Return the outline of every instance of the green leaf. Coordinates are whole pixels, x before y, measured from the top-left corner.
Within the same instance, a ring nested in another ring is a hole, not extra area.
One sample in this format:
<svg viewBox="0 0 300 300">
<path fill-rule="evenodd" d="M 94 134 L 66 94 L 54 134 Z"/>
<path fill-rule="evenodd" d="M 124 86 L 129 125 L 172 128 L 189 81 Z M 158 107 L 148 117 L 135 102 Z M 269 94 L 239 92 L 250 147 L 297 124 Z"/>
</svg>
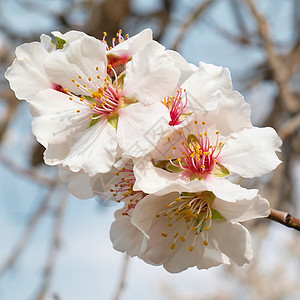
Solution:
<svg viewBox="0 0 300 300">
<path fill-rule="evenodd" d="M 230 175 L 230 174 L 229 170 L 222 165 L 218 163 L 217 163 L 215 167 L 211 173 L 213 176 L 220 177 L 225 177 L 229 175 Z"/>
<path fill-rule="evenodd" d="M 118 123 L 119 117 L 120 116 L 116 113 L 113 114 L 108 116 L 107 119 L 110 124 L 117 130 Z"/>
<path fill-rule="evenodd" d="M 205 191 L 201 193 L 201 195 L 205 200 L 208 204 L 212 204 L 216 197 L 213 192 L 209 191 Z"/>
<path fill-rule="evenodd" d="M 101 119 L 102 118 L 98 118 L 96 119 L 92 119 L 92 121 L 90 123 L 89 128 L 93 126 L 98 123 Z M 92 118 L 93 116 L 93 118 L 99 116 L 97 114 L 93 114 Z"/>
<path fill-rule="evenodd" d="M 212 210 L 212 219 L 215 220 L 225 220 L 227 219 L 223 217 L 217 210 L 213 209 Z"/>
<path fill-rule="evenodd" d="M 59 49 L 63 49 L 63 48 L 66 43 L 66 42 L 65 40 L 58 37 L 55 37 L 56 41 L 57 42 L 51 41 L 51 42 L 56 45 L 56 48 Z"/>
<path fill-rule="evenodd" d="M 199 139 L 193 134 L 189 134 L 187 138 L 187 139 L 188 144 L 190 147 L 196 144 L 199 145 Z"/>
<path fill-rule="evenodd" d="M 174 164 L 169 163 L 169 165 L 167 165 L 167 170 L 171 172 L 177 173 L 180 172 L 184 172 L 184 171 L 179 165 L 178 167 L 173 165 Z"/>
</svg>

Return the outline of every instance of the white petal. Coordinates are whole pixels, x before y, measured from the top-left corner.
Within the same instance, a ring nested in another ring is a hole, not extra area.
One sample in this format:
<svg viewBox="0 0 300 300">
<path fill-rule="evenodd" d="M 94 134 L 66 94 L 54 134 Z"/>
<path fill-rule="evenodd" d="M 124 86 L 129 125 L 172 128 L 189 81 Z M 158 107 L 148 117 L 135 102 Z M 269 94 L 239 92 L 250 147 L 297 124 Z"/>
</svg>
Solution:
<svg viewBox="0 0 300 300">
<path fill-rule="evenodd" d="M 74 173 L 76 172 L 71 172 L 68 168 L 64 168 L 60 167 L 59 169 L 59 173 L 58 173 L 61 180 L 65 182 L 68 182 L 68 188 L 71 193 L 76 197 L 80 199 L 88 199 L 93 197 L 94 195 L 91 184 L 91 177 L 86 174 L 87 173 L 80 172 Z"/>
<path fill-rule="evenodd" d="M 135 98 L 140 102 L 144 104 L 150 104 L 161 101 L 172 93 L 176 87 L 180 76 L 180 72 L 174 65 L 174 63 L 171 58 L 167 55 L 163 46 L 154 41 L 150 41 L 138 52 L 133 56 L 131 61 L 127 63 L 126 76 L 124 82 L 124 92 L 126 96 Z"/>
<path fill-rule="evenodd" d="M 125 154 L 135 157 L 140 157 L 150 152 L 154 148 L 155 148 L 162 135 L 167 129 L 169 126 L 168 124 L 170 120 L 169 111 L 161 102 L 146 106 L 140 103 L 132 104 L 123 109 L 119 110 L 119 118 L 117 132 L 119 146 L 124 150 Z"/>
<path fill-rule="evenodd" d="M 93 126 L 84 132 L 81 133 L 76 136 L 77 140 L 70 150 L 69 154 L 65 159 L 63 163 L 64 166 L 69 166 L 71 171 L 77 172 L 81 169 L 92 177 L 98 173 L 105 173 L 110 171 L 115 161 L 117 142 L 115 129 L 108 123 L 106 119 L 103 119 Z"/>
<path fill-rule="evenodd" d="M 84 35 L 82 38 L 74 41 L 67 46 L 60 50 L 57 50 L 49 55 L 45 64 L 46 72 L 53 82 L 60 84 L 64 88 L 66 88 L 77 95 L 87 95 L 82 88 L 76 86 L 76 83 L 71 80 L 76 79 L 80 85 L 86 84 L 89 89 L 98 90 L 99 85 L 103 84 L 103 80 L 106 76 L 107 63 L 105 47 L 102 42 L 92 37 Z M 97 75 L 100 75 L 101 79 L 97 79 Z M 78 79 L 78 76 L 82 76 L 82 79 Z M 91 82 L 87 79 L 91 77 Z M 99 71 L 95 70 L 98 66 Z"/>
<path fill-rule="evenodd" d="M 156 265 L 164 264 L 163 265 L 165 269 L 172 273 L 177 273 L 195 265 L 201 260 L 204 249 L 201 236 L 197 239 L 197 243 L 193 251 L 189 251 L 189 248 L 193 242 L 193 236 L 189 235 L 186 241 L 182 242 L 179 238 L 174 249 L 169 248 L 174 240 L 174 236 L 179 230 L 180 234 L 185 234 L 187 230 L 183 221 L 181 224 L 182 228 L 177 227 L 175 228 L 167 226 L 169 222 L 167 218 L 161 217 L 157 218 L 156 215 L 167 207 L 165 206 L 178 197 L 179 193 L 171 193 L 160 197 L 149 195 L 142 199 L 135 208 L 131 219 L 133 224 L 139 228 L 149 238 L 147 247 L 140 257 L 147 262 Z M 162 237 L 161 233 L 167 233 L 167 237 Z"/>
<path fill-rule="evenodd" d="M 25 101 L 30 101 L 35 94 L 42 89 L 52 88 L 53 85 L 50 81 L 45 71 L 44 66 L 45 61 L 50 51 L 53 51 L 55 49 L 49 45 L 50 41 L 50 37 L 43 35 L 41 38 L 41 43 L 37 42 L 27 43 L 17 47 L 16 52 L 17 57 L 14 61 L 12 65 L 8 68 L 5 74 L 6 79 L 9 81 L 11 87 L 15 92 L 17 98 L 27 100 Z"/>
<path fill-rule="evenodd" d="M 88 36 L 83 32 L 78 31 L 74 30 L 70 30 L 72 31 L 69 31 L 64 34 L 63 34 L 58 31 L 52 31 L 51 34 L 55 37 L 57 37 L 66 41 L 66 44 L 63 46 L 65 47 L 69 45 L 71 43 L 85 36 Z"/>
<path fill-rule="evenodd" d="M 206 269 L 223 264 L 229 265 L 230 264 L 230 260 L 227 255 L 226 255 L 213 247 L 211 247 L 212 242 L 211 242 L 209 238 L 208 244 L 209 245 L 205 247 L 203 257 L 197 264 L 197 268 L 200 269 Z"/>
<path fill-rule="evenodd" d="M 274 129 L 269 127 L 265 128 L 259 128 L 245 129 L 237 133 L 232 135 L 230 139 L 225 143 L 220 156 L 220 163 L 224 165 L 230 172 L 238 174 L 243 177 L 250 178 L 263 175 L 275 169 L 281 162 L 274 151 L 280 151 L 279 148 L 281 144 L 281 141 Z"/>
<path fill-rule="evenodd" d="M 219 221 L 220 222 L 215 221 L 212 225 L 209 231 L 209 235 L 214 241 L 215 247 L 221 252 L 227 255 L 230 259 L 232 261 L 238 265 L 241 266 L 246 263 L 249 263 L 253 257 L 251 237 L 247 229 L 238 223 Z"/>
<path fill-rule="evenodd" d="M 207 176 L 205 180 L 204 179 L 208 191 L 212 191 L 215 195 L 217 197 L 222 199 L 226 201 L 233 202 L 238 201 L 236 200 L 252 199 L 257 196 L 258 190 L 256 189 L 249 189 L 243 188 L 239 185 L 231 182 L 227 179 L 226 178 L 214 177 L 210 175 L 208 176 Z"/>
<path fill-rule="evenodd" d="M 227 68 L 218 67 L 210 64 L 206 64 L 201 62 L 199 65 L 199 70 L 192 75 L 183 83 L 182 88 L 186 89 L 188 93 L 188 108 L 193 111 L 197 111 L 200 108 L 205 108 L 210 101 L 215 92 L 221 87 L 229 91 L 232 91 L 232 86 L 230 73 Z"/>
<path fill-rule="evenodd" d="M 76 97 L 71 101 L 68 95 L 52 89 L 40 91 L 32 100 L 30 104 L 30 110 L 33 116 L 35 117 L 32 123 L 32 129 L 34 134 L 37 138 L 45 141 L 50 144 L 53 143 L 55 144 L 64 143 L 68 140 L 72 140 L 75 134 L 88 128 L 90 121 L 89 117 L 90 113 L 89 107 L 84 107 Z M 77 113 L 77 109 L 81 109 L 81 113 Z"/>
<path fill-rule="evenodd" d="M 109 54 L 107 55 L 112 54 L 121 56 L 125 55 L 129 57 L 133 55 L 139 51 L 147 42 L 152 40 L 152 31 L 149 27 L 139 33 L 127 39 L 123 42 L 118 44 L 106 53 Z"/>
<path fill-rule="evenodd" d="M 139 254 L 145 238 L 143 233 L 131 223 L 130 217 L 126 215 L 124 216 L 122 215 L 123 209 L 121 209 L 115 212 L 115 220 L 112 224 L 110 230 L 110 238 L 113 244 L 114 249 L 121 252 L 125 252 L 131 256 L 135 256 Z"/>
<path fill-rule="evenodd" d="M 178 52 L 171 50 L 166 50 L 166 53 L 172 58 L 174 62 L 176 67 L 180 70 L 181 75 L 180 76 L 179 82 L 178 84 L 180 85 L 189 77 L 198 70 L 198 67 L 186 61 L 183 56 L 181 56 Z"/>
<path fill-rule="evenodd" d="M 221 215 L 230 221 L 234 221 L 241 222 L 257 218 L 267 217 L 270 213 L 270 207 L 269 202 L 265 199 L 258 195 L 254 198 L 249 200 L 239 200 L 234 203 L 222 200 L 223 199 L 216 198 L 213 203 L 212 207 L 222 214 Z"/>
</svg>

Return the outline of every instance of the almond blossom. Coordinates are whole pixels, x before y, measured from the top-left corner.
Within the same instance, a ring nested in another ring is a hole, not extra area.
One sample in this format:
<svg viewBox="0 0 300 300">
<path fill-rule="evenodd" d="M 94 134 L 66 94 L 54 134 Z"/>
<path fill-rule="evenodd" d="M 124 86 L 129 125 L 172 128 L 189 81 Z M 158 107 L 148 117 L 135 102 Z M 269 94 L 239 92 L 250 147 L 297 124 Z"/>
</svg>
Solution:
<svg viewBox="0 0 300 300">
<path fill-rule="evenodd" d="M 167 109 L 160 101 L 171 93 L 176 87 L 180 74 L 174 63 L 165 51 L 164 47 L 152 40 L 143 43 L 132 42 L 133 56 L 127 61 L 125 71 L 116 70 L 108 62 L 107 56 L 112 55 L 107 50 L 105 43 L 84 34 L 70 41 L 67 45 L 48 54 L 45 58 L 43 70 L 50 81 L 60 88 L 47 87 L 43 86 L 30 100 L 30 108 L 34 118 L 32 125 L 33 132 L 40 143 L 46 147 L 44 157 L 46 164 L 68 166 L 71 171 L 77 172 L 82 170 L 92 176 L 98 173 L 104 173 L 109 171 L 114 163 L 118 152 L 133 156 L 142 156 L 154 148 L 168 124 L 170 117 Z M 14 64 L 6 75 L 8 79 L 14 82 L 19 73 L 14 70 Z M 116 53 L 129 52 L 130 44 L 127 40 L 127 46 L 117 48 Z M 150 129 L 158 123 L 162 131 L 154 134 Z M 20 78 L 25 74 L 20 73 Z"/>
<path fill-rule="evenodd" d="M 257 195 L 252 199 L 242 199 L 235 202 L 229 202 L 215 196 L 211 191 L 187 193 L 172 192 L 161 196 L 151 195 L 147 196 L 136 205 L 131 217 L 131 223 L 145 234 L 147 241 L 142 240 L 139 235 L 140 247 L 137 255 L 148 263 L 156 265 L 163 265 L 166 270 L 172 273 L 177 273 L 194 266 L 200 269 L 205 269 L 222 264 L 229 264 L 234 263 L 240 266 L 249 262 L 253 258 L 251 237 L 247 229 L 239 223 L 248 220 L 268 216 L 270 211 L 268 201 Z M 122 238 L 123 246 L 119 241 L 118 248 L 131 249 L 130 240 Z M 128 225 L 124 232 L 130 232 Z M 120 216 L 116 215 L 116 223 Z M 115 235 L 111 231 L 111 236 Z"/>
<path fill-rule="evenodd" d="M 233 100 L 233 96 L 240 97 L 238 93 L 229 93 L 230 99 L 224 93 L 220 94 L 219 104 L 215 110 L 198 112 L 193 117 L 190 123 L 179 130 L 171 131 L 165 135 L 158 145 L 157 149 L 135 163 L 134 170 L 136 181 L 134 189 L 141 190 L 149 194 L 163 194 L 171 192 L 200 192 L 199 186 L 204 190 L 212 191 L 216 196 L 229 201 L 235 201 L 239 199 L 252 199 L 255 195 L 250 191 L 230 182 L 227 177 L 232 174 L 237 174 L 246 178 L 251 178 L 265 174 L 276 168 L 280 162 L 275 152 L 280 150 L 281 140 L 272 128 L 257 128 L 252 126 L 250 120 L 250 111 L 246 102 Z"/>
</svg>

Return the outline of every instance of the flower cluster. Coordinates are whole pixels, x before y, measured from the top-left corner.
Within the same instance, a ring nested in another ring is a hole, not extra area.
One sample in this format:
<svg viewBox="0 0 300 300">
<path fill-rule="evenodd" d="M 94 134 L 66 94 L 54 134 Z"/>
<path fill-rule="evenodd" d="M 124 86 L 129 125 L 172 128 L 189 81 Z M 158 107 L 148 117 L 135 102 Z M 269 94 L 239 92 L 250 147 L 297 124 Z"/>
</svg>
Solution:
<svg viewBox="0 0 300 300">
<path fill-rule="evenodd" d="M 55 43 L 49 36 L 41 35 L 41 41 L 19 46 L 16 51 L 17 57 L 5 75 L 17 97 L 28 102 L 33 116 L 32 129 L 37 139 L 45 148 L 44 159 L 47 164 L 59 166 L 61 180 L 66 181 L 71 192 L 79 198 L 86 199 L 98 195 L 101 199 L 115 201 L 124 205 L 115 213 L 115 220 L 111 226 L 110 236 L 115 249 L 140 258 L 151 265 L 163 265 L 168 272 L 177 273 L 195 265 L 200 269 L 231 263 L 242 265 L 249 262 L 253 256 L 250 233 L 239 222 L 269 216 L 270 208 L 267 200 L 261 197 L 256 189 L 246 189 L 232 182 L 231 175 L 236 174 L 245 178 L 257 177 L 274 170 L 280 162 L 276 154 L 282 142 L 272 128 L 257 128 L 252 125 L 250 119 L 250 108 L 240 93 L 232 89 L 231 77 L 228 69 L 200 62 L 198 66 L 189 63 L 177 52 L 166 49 L 152 38 L 151 30 L 147 29 L 132 37 L 123 37 L 121 29 L 111 43 L 106 42 L 106 32 L 102 40 L 98 40 L 81 32 L 71 31 L 64 34 L 53 32 Z"/>
</svg>

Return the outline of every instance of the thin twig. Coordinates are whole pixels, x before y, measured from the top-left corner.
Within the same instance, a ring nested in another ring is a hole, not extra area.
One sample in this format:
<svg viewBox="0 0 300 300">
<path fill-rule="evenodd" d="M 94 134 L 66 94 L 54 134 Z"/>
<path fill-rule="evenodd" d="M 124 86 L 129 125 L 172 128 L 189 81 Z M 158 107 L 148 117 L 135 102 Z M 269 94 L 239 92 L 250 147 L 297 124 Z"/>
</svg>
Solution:
<svg viewBox="0 0 300 300">
<path fill-rule="evenodd" d="M 57 254 L 60 248 L 61 242 L 61 235 L 63 219 L 67 204 L 69 196 L 65 192 L 61 199 L 58 203 L 55 212 L 54 218 L 54 222 L 51 245 L 49 249 L 48 257 L 44 271 L 44 274 L 42 283 L 36 298 L 38 300 L 44 300 L 47 293 L 49 289 L 52 279 L 53 273 L 55 266 L 57 258 Z"/>
<path fill-rule="evenodd" d="M 292 113 L 298 111 L 300 107 L 298 99 L 295 96 L 290 89 L 289 84 L 290 73 L 287 67 L 282 60 L 279 55 L 277 55 L 274 45 L 270 38 L 269 33 L 269 27 L 265 17 L 257 10 L 252 0 L 246 0 L 249 7 L 256 21 L 258 26 L 258 30 L 259 34 L 263 41 L 267 56 L 268 61 L 273 72 L 273 77 L 279 88 L 280 94 L 283 102 L 287 110 Z"/>
<path fill-rule="evenodd" d="M 215 0 L 208 0 L 205 2 L 200 4 L 198 8 L 194 10 L 192 14 L 190 16 L 183 24 L 177 38 L 174 43 L 172 48 L 175 50 L 177 50 L 182 42 L 183 39 L 189 29 L 193 24 L 206 10 Z"/>
<path fill-rule="evenodd" d="M 293 228 L 296 230 L 300 231 L 300 219 L 295 217 L 289 213 L 280 211 L 279 210 L 271 209 L 270 216 L 269 214 L 268 219 L 275 221 L 284 225 L 288 227 Z"/>
<path fill-rule="evenodd" d="M 9 257 L 8 258 L 5 262 L 3 266 L 0 267 L 0 277 L 2 276 L 10 269 L 14 266 L 22 252 L 25 248 L 29 241 L 39 222 L 49 209 L 49 204 L 51 200 L 52 195 L 55 188 L 55 184 L 48 192 L 45 197 L 42 201 L 39 207 L 29 220 L 26 227 L 21 236 L 18 240 L 16 244 L 11 252 Z"/>
<path fill-rule="evenodd" d="M 51 187 L 56 185 L 56 179 L 54 179 L 50 178 L 38 173 L 38 172 L 33 169 L 25 168 L 17 164 L 12 160 L 7 158 L 3 155 L 0 152 L 0 162 L 5 166 L 18 175 L 22 175 L 27 179 L 29 179 L 44 185 L 49 186 Z"/>
<path fill-rule="evenodd" d="M 114 300 L 120 300 L 121 298 L 122 293 L 124 292 L 124 288 L 126 283 L 126 279 L 128 271 L 128 268 L 130 257 L 126 254 L 124 258 L 122 269 L 122 271 L 120 279 L 118 288 L 115 295 Z"/>
</svg>

